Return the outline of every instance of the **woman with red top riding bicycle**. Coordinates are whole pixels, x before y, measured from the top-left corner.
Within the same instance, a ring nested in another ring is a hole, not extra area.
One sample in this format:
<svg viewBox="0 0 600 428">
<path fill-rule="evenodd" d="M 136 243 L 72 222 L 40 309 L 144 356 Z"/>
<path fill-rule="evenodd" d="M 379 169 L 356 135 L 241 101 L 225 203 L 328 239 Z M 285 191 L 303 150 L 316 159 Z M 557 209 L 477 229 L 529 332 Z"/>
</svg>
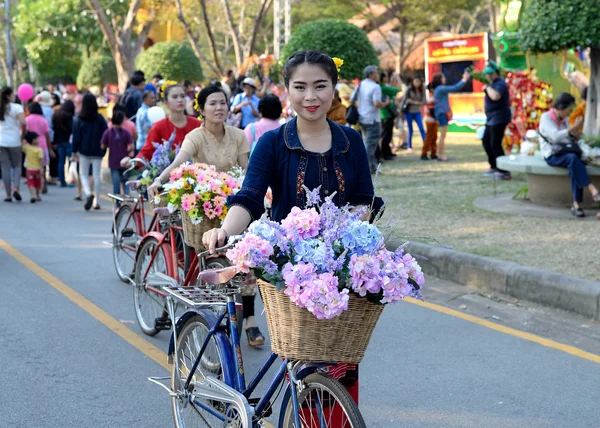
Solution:
<svg viewBox="0 0 600 428">
<path fill-rule="evenodd" d="M 272 189 L 273 197 L 271 220 L 278 222 L 285 218 L 296 205 L 303 208 L 306 200 L 303 186 L 313 189 L 321 188 L 321 197 L 334 196 L 333 201 L 340 206 L 348 204 L 356 207 L 373 205 L 375 211 L 381 209 L 383 201 L 374 197 L 374 189 L 363 139 L 358 132 L 348 127 L 339 125 L 327 119 L 326 115 L 332 105 L 338 74 L 335 63 L 327 54 L 316 51 L 298 51 L 288 59 L 284 69 L 284 80 L 293 109 L 298 116 L 280 128 L 265 133 L 259 140 L 251 158 L 242 189 L 235 195 L 228 198 L 229 211 L 221 227 L 206 232 L 203 238 L 204 245 L 212 251 L 224 244 L 228 236 L 241 234 L 253 220 L 260 218 L 264 211 L 264 198 L 268 187 Z M 346 387 L 356 402 L 358 402 L 358 366 L 354 364 L 340 364 L 329 368 L 328 374 L 342 382 Z"/>
<path fill-rule="evenodd" d="M 172 147 L 173 151 L 177 147 L 181 145 L 187 135 L 192 131 L 200 127 L 201 123 L 198 119 L 185 115 L 185 105 L 186 95 L 182 86 L 177 84 L 166 87 L 164 94 L 165 102 L 169 112 L 168 116 L 164 119 L 158 121 L 152 126 L 145 143 L 137 156 L 148 161 L 151 159 L 155 149 L 154 143 L 161 143 L 170 139 L 171 135 L 175 132 L 175 136 Z M 129 167 L 129 158 L 125 158 L 121 165 L 124 167 Z"/>
<path fill-rule="evenodd" d="M 225 125 L 228 109 L 227 96 L 221 87 L 215 86 L 208 86 L 197 95 L 197 108 L 204 122 L 201 127 L 193 130 L 185 137 L 178 155 L 170 166 L 165 169 L 148 188 L 148 193 L 151 198 L 161 184 L 169 180 L 170 172 L 177 167 L 191 158 L 197 163 L 204 163 L 215 166 L 216 170 L 225 172 L 236 166 L 247 169 L 250 147 L 243 130 Z M 254 303 L 256 292 L 256 284 L 250 281 L 244 289 L 243 302 L 244 323 L 249 344 L 253 346 L 260 346 L 264 344 L 265 339 L 256 324 L 254 317 Z"/>
</svg>

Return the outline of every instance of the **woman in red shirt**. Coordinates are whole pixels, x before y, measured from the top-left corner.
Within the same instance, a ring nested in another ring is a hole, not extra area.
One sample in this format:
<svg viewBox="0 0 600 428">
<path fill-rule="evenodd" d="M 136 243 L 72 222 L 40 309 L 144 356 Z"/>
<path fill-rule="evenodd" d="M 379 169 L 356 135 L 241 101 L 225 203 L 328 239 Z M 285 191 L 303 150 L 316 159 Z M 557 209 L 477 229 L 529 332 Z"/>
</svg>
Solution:
<svg viewBox="0 0 600 428">
<path fill-rule="evenodd" d="M 155 150 L 153 143 L 163 143 L 163 141 L 168 141 L 174 132 L 176 133 L 173 143 L 173 151 L 176 146 L 180 146 L 187 134 L 201 125 L 201 121 L 192 117 L 185 115 L 185 107 L 186 95 L 182 86 L 178 84 L 166 87 L 164 94 L 166 105 L 169 111 L 168 116 L 164 119 L 158 121 L 152 126 L 145 143 L 137 157 L 150 161 Z"/>
</svg>

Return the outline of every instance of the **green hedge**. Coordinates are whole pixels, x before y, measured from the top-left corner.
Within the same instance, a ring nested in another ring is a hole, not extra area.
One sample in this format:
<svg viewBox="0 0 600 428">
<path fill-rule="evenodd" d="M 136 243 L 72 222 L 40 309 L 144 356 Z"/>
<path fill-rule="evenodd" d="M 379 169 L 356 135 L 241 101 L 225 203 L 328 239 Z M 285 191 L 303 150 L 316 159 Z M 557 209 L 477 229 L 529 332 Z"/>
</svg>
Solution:
<svg viewBox="0 0 600 428">
<path fill-rule="evenodd" d="M 332 57 L 339 57 L 345 61 L 340 71 L 340 76 L 345 79 L 362 78 L 363 69 L 368 65 L 378 65 L 379 61 L 377 53 L 369 40 L 365 32 L 354 25 L 342 20 L 332 19 L 325 19 L 306 23 L 299 27 L 292 35 L 283 52 L 284 58 L 288 58 L 295 52 L 301 50 L 319 50 L 328 54 Z"/>
<path fill-rule="evenodd" d="M 106 84 L 111 83 L 118 83 L 118 78 L 115 63 L 113 58 L 108 56 L 97 56 L 86 59 L 79 70 L 76 81 L 78 88 L 88 88 L 92 86 L 98 86 L 102 87 Z"/>
<path fill-rule="evenodd" d="M 162 42 L 156 44 L 149 48 L 139 55 L 136 61 L 136 67 L 144 72 L 147 77 L 149 78 L 156 73 L 162 74 L 165 79 L 179 81 L 187 79 L 193 81 L 198 81 L 203 79 L 203 74 L 201 64 L 191 48 L 185 44 L 173 42 Z"/>
<path fill-rule="evenodd" d="M 527 5 L 522 17 L 520 27 L 522 48 L 527 51 L 538 52 L 556 52 L 579 46 L 585 47 L 600 46 L 600 3 L 596 0 L 531 0 Z"/>
</svg>

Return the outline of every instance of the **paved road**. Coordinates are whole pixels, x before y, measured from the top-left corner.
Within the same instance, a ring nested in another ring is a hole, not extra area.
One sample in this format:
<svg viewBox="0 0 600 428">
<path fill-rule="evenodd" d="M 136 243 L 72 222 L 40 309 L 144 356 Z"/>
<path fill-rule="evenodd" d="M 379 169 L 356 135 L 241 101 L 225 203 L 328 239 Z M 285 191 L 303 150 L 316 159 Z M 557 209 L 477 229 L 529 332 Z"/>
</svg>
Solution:
<svg viewBox="0 0 600 428">
<path fill-rule="evenodd" d="M 0 304 L 4 322 L 0 330 L 0 427 L 167 427 L 172 425 L 168 395 L 145 379 L 149 376 L 167 374 L 165 357 L 168 335 L 163 332 L 153 338 L 144 337 L 134 320 L 131 288 L 118 280 L 112 266 L 111 249 L 101 242 L 110 240 L 111 211 L 109 203 L 102 200 L 103 210 L 85 213 L 80 203 L 72 201 L 72 189 L 52 188 L 41 204 L 4 204 L 0 206 Z M 404 302 L 386 309 L 378 326 L 361 370 L 361 409 L 369 427 L 570 427 L 600 427 L 600 323 L 521 302 L 490 296 L 433 278 L 429 279 L 426 306 Z M 247 372 L 251 372 L 266 357 L 267 349 L 259 351 L 243 346 Z M 544 343 L 543 337 L 558 341 Z"/>
</svg>

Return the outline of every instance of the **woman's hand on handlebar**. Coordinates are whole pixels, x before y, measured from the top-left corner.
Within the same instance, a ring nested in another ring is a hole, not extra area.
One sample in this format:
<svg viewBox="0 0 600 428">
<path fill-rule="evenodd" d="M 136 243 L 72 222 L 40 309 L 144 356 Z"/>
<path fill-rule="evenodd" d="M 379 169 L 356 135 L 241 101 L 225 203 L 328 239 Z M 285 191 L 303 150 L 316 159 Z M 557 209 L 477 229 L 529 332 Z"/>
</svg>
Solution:
<svg viewBox="0 0 600 428">
<path fill-rule="evenodd" d="M 132 166 L 131 159 L 130 157 L 124 157 L 120 162 L 120 166 L 123 168 L 129 168 Z"/>
<path fill-rule="evenodd" d="M 209 250 L 211 254 L 214 254 L 216 249 L 224 246 L 227 241 L 227 233 L 225 229 L 221 228 L 214 228 L 204 233 L 202 241 L 205 248 Z"/>
<path fill-rule="evenodd" d="M 160 193 L 162 186 L 162 184 L 159 179 L 156 179 L 151 185 L 147 187 L 147 191 L 149 200 L 152 200 L 154 197 L 154 195 Z"/>
</svg>

